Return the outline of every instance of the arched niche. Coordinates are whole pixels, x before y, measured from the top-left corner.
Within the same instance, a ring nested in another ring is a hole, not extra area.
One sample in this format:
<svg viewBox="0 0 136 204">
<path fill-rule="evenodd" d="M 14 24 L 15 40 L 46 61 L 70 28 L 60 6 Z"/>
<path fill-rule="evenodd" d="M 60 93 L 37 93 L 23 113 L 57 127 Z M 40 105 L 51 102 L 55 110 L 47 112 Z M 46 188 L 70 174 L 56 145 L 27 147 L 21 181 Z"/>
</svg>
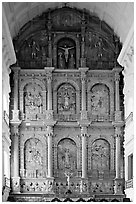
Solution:
<svg viewBox="0 0 136 204">
<path fill-rule="evenodd" d="M 68 170 L 73 171 L 77 169 L 77 147 L 75 141 L 69 138 L 63 138 L 65 139 L 61 139 L 58 144 L 57 149 L 57 159 L 58 169 L 61 170 L 65 170 L 63 171 Z"/>
<path fill-rule="evenodd" d="M 90 92 L 90 99 L 89 99 L 91 103 L 91 113 L 93 116 L 104 117 L 106 120 L 109 117 L 110 113 L 110 91 L 108 87 L 104 84 L 100 83 L 95 84 L 91 89 Z"/>
<path fill-rule="evenodd" d="M 64 37 L 66 38 L 61 38 L 57 43 L 57 67 L 60 69 L 72 69 L 76 68 L 76 44 L 74 40 L 70 38 L 68 38 Z"/>
<path fill-rule="evenodd" d="M 31 88 L 36 90 L 35 92 L 35 94 L 32 95 L 38 99 L 34 99 L 37 101 L 39 108 L 39 113 L 41 114 L 45 112 L 46 108 L 46 87 L 40 80 L 36 79 L 34 79 L 34 80 L 30 78 L 25 80 L 21 83 L 19 92 L 21 93 L 19 94 L 20 100 L 20 109 L 23 120 L 24 119 L 25 109 L 25 97 L 27 92 L 28 92 L 27 90 L 31 89 Z M 37 94 L 36 93 L 37 92 L 39 92 L 39 95 Z M 39 106 L 40 105 L 39 102 L 41 102 L 41 106 Z M 31 94 L 31 91 L 30 92 Z M 40 101 L 41 100 L 43 101 Z M 37 109 L 38 111 L 38 108 Z"/>
<path fill-rule="evenodd" d="M 58 88 L 57 93 L 57 113 L 62 114 L 66 114 L 64 113 L 71 114 L 75 114 L 76 112 L 76 91 L 75 86 L 74 88 L 71 84 L 67 83 L 65 83 L 61 84 Z"/>
<path fill-rule="evenodd" d="M 91 151 L 92 158 L 91 156 L 92 169 L 94 170 L 98 169 L 97 170 L 103 171 L 106 170 L 110 170 L 110 145 L 108 141 L 104 139 L 99 139 L 95 140 L 92 144 L 91 150 L 92 152 Z"/>
<path fill-rule="evenodd" d="M 53 104 L 54 112 L 57 113 L 57 93 L 60 86 L 61 88 L 61 85 L 65 84 L 69 84 L 75 89 L 76 93 L 76 114 L 80 112 L 80 90 L 78 84 L 72 80 L 69 80 L 69 82 L 65 79 L 61 79 L 58 81 L 59 82 L 55 84 L 53 91 Z"/>
<path fill-rule="evenodd" d="M 42 88 L 39 86 L 41 85 L 35 84 L 30 83 L 28 84 L 24 87 L 24 111 L 26 115 L 31 114 L 38 114 L 43 112 L 43 103 Z"/>
<path fill-rule="evenodd" d="M 45 163 L 44 159 L 45 155 L 44 155 L 42 142 L 37 138 L 29 138 L 24 144 L 24 168 L 26 173 L 26 177 L 30 178 L 33 177 L 45 177 L 45 173 L 46 171 L 44 163 Z"/>
<path fill-rule="evenodd" d="M 69 39 L 71 42 L 75 47 L 74 50 L 75 48 L 75 53 L 76 55 L 75 60 L 76 60 L 75 62 L 76 66 L 74 67 L 78 68 L 79 67 L 80 51 L 80 46 L 79 39 L 75 36 L 72 34 L 69 33 L 65 34 L 67 33 L 63 34 L 63 33 L 57 36 L 55 36 L 53 46 L 53 61 L 54 67 L 58 68 L 57 65 L 57 49 L 59 42 L 63 41 L 65 39 Z M 67 45 L 68 47 L 70 46 L 68 45 Z"/>
</svg>

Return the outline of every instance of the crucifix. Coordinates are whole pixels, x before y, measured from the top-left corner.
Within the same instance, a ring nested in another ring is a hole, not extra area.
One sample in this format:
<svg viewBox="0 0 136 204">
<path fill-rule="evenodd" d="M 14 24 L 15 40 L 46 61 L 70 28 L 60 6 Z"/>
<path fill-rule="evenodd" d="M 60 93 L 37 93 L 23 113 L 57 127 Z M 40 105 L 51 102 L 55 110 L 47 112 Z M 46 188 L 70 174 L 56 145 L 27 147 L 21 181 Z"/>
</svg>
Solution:
<svg viewBox="0 0 136 204">
<path fill-rule="evenodd" d="M 67 63 L 68 61 L 69 50 L 75 48 L 73 47 L 66 47 L 66 45 L 63 47 L 58 47 L 63 50 L 64 50 L 64 53 L 65 57 Z"/>
<path fill-rule="evenodd" d="M 70 175 L 71 177 L 73 173 L 67 172 L 64 173 L 67 178 L 68 189 L 70 189 Z"/>
</svg>

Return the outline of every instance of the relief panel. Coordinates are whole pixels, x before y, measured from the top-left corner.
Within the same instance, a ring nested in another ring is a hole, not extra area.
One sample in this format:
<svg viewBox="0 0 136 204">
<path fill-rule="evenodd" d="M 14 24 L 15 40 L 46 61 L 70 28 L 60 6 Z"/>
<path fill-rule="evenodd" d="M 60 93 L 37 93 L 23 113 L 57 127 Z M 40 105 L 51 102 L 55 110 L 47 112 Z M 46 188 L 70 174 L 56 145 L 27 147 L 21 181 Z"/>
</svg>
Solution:
<svg viewBox="0 0 136 204">
<path fill-rule="evenodd" d="M 75 114 L 76 112 L 76 91 L 73 86 L 67 83 L 63 84 L 63 85 L 59 87 L 57 94 L 57 100 L 58 106 L 57 104 L 58 113 L 61 114 Z"/>
<path fill-rule="evenodd" d="M 29 83 L 31 84 L 26 85 L 24 89 L 24 110 L 26 117 L 30 117 L 29 116 L 34 114 L 35 115 L 43 112 L 43 103 L 42 90 L 40 86 L 34 83 Z"/>
<path fill-rule="evenodd" d="M 91 90 L 91 109 L 92 115 L 97 116 L 101 116 L 105 117 L 109 115 L 110 113 L 110 97 L 109 90 L 107 86 L 103 84 L 96 84 L 96 86 L 95 84 Z"/>
<path fill-rule="evenodd" d="M 92 145 L 92 169 L 105 170 L 109 170 L 110 166 L 110 149 L 109 144 L 106 140 L 102 139 L 97 139 Z"/>
<path fill-rule="evenodd" d="M 65 169 L 75 170 L 77 167 L 77 148 L 75 142 L 73 140 L 66 138 L 67 139 L 63 139 L 59 142 L 57 150 L 58 152 L 58 168 L 61 170 L 67 170 Z"/>
<path fill-rule="evenodd" d="M 39 170 L 43 168 L 43 151 L 42 153 L 43 149 L 42 144 L 40 140 L 35 138 L 30 138 L 32 139 L 27 140 L 25 144 L 24 150 L 25 160 L 25 168 L 26 170 L 30 170 L 39 169 Z"/>
</svg>

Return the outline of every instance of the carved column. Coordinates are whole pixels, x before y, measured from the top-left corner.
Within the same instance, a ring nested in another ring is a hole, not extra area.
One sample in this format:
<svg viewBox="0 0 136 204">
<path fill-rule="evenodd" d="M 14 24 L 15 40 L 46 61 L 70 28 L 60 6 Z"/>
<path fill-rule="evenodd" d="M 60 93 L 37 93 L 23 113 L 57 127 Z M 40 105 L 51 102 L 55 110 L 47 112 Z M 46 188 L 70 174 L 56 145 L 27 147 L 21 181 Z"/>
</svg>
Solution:
<svg viewBox="0 0 136 204">
<path fill-rule="evenodd" d="M 87 176 L 87 137 L 86 139 L 87 135 L 87 127 L 81 127 L 81 131 L 82 143 L 82 178 L 86 178 Z"/>
<path fill-rule="evenodd" d="M 54 69 L 54 67 L 48 67 L 44 68 L 46 73 L 47 85 L 47 93 L 48 91 L 47 96 L 47 108 L 48 112 L 50 109 L 51 111 L 53 107 L 52 106 L 52 72 Z"/>
<path fill-rule="evenodd" d="M 21 122 L 22 121 L 19 121 L 15 122 L 11 122 L 12 128 L 11 126 L 12 130 L 11 128 L 12 134 L 12 142 L 11 149 L 12 159 L 11 161 L 12 165 L 11 163 L 12 167 L 11 165 L 12 171 L 12 191 L 15 192 L 20 192 L 20 184 L 19 169 L 19 126 Z"/>
<path fill-rule="evenodd" d="M 47 66 L 52 66 L 52 43 L 51 32 L 52 24 L 51 19 L 50 12 L 49 10 L 48 17 L 48 25 L 47 23 L 48 31 L 48 55 L 47 62 Z"/>
<path fill-rule="evenodd" d="M 19 100 L 17 99 L 19 98 L 18 95 L 18 90 L 19 82 L 18 84 L 19 76 L 20 67 L 12 67 L 12 69 L 14 73 L 14 78 L 13 76 L 14 82 L 14 110 L 11 111 L 13 112 L 12 119 L 15 120 L 19 120 L 19 116 L 18 103 Z"/>
<path fill-rule="evenodd" d="M 52 143 L 53 131 L 53 127 L 51 126 L 47 126 L 47 133 L 48 147 L 48 176 L 49 178 L 53 177 L 53 156 L 52 151 L 53 147 L 52 149 Z"/>
<path fill-rule="evenodd" d="M 119 86 L 119 82 L 120 78 L 119 73 L 123 70 L 119 67 L 113 69 L 115 76 L 115 122 L 113 122 L 113 123 L 115 130 L 116 147 L 116 163 L 115 161 L 116 167 L 115 166 L 116 170 L 115 186 L 114 190 L 115 194 L 122 194 L 123 192 L 123 181 L 120 175 L 120 169 L 122 164 L 121 159 L 121 141 L 122 131 L 122 127 L 124 124 L 124 122 L 122 120 L 122 115 L 121 117 L 122 112 L 120 110 L 120 103 Z"/>
<path fill-rule="evenodd" d="M 86 66 L 85 51 L 85 19 L 84 12 L 82 18 L 81 33 L 81 67 L 85 67 Z"/>
<path fill-rule="evenodd" d="M 87 101 L 85 100 L 87 100 L 86 95 L 86 73 L 88 69 L 89 68 L 79 68 L 80 72 L 81 70 L 81 75 L 82 89 L 82 107 L 81 116 L 81 120 L 87 120 L 87 116 L 86 105 Z"/>
</svg>

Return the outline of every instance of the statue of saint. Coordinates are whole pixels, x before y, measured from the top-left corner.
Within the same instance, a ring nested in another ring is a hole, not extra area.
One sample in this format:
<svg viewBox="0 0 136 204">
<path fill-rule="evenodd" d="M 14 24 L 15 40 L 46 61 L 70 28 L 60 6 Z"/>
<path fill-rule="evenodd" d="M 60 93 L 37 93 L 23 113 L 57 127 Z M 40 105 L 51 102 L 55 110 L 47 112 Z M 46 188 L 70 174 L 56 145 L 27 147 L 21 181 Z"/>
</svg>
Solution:
<svg viewBox="0 0 136 204">
<path fill-rule="evenodd" d="M 31 51 L 31 55 L 33 59 L 35 59 L 37 55 L 37 51 L 39 51 L 38 47 L 37 46 L 35 41 L 32 42 Z"/>
<path fill-rule="evenodd" d="M 67 109 L 69 108 L 69 101 L 70 97 L 69 97 L 68 93 L 65 93 L 64 98 L 64 108 Z"/>
<path fill-rule="evenodd" d="M 73 47 L 66 47 L 66 45 L 63 47 L 58 47 L 63 50 L 64 50 L 64 53 L 66 62 L 68 62 L 69 50 L 75 48 Z"/>
<path fill-rule="evenodd" d="M 74 68 L 75 66 L 75 62 L 74 55 L 72 53 L 69 60 L 69 68 Z"/>
<path fill-rule="evenodd" d="M 64 69 L 65 68 L 65 64 L 64 60 L 62 56 L 62 53 L 61 52 L 58 54 L 59 56 L 58 62 L 59 68 Z"/>
</svg>

